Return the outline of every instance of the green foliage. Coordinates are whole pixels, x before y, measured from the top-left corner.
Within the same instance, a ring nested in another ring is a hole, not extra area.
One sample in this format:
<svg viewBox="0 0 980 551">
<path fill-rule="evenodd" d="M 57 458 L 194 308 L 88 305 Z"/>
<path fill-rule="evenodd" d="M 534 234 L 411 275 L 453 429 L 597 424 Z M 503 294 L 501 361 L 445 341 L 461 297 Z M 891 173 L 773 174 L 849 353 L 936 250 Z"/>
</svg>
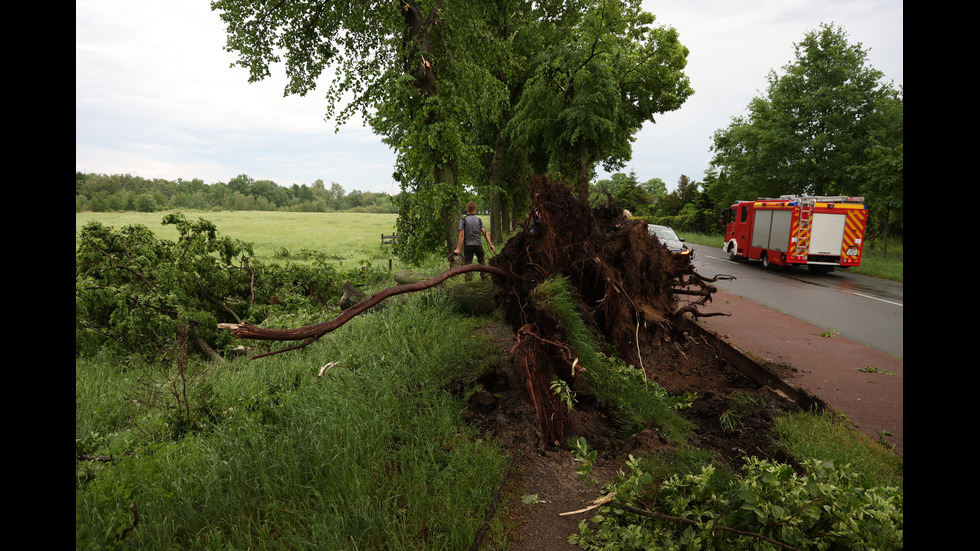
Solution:
<svg viewBox="0 0 980 551">
<path fill-rule="evenodd" d="M 162 224 L 175 226 L 177 237 L 172 241 L 158 237 L 142 224 L 130 225 L 116 231 L 95 221 L 86 224 L 79 233 L 76 255 L 76 353 L 92 354 L 104 347 L 118 354 L 138 355 L 151 358 L 164 358 L 172 351 L 179 328 L 186 327 L 188 342 L 219 349 L 233 342 L 230 333 L 217 331 L 218 323 L 263 322 L 273 316 L 304 314 L 308 320 L 321 321 L 323 306 L 340 298 L 342 282 L 349 280 L 356 285 L 372 285 L 380 282 L 382 272 L 367 265 L 341 272 L 324 252 L 302 251 L 302 262 L 281 264 L 265 263 L 254 260 L 253 244 L 218 235 L 215 224 L 203 219 L 192 222 L 179 212 L 165 215 Z"/>
<path fill-rule="evenodd" d="M 306 184 L 285 187 L 268 180 L 255 181 L 246 175 L 240 175 L 227 182 L 204 183 L 201 179 L 169 181 L 162 179 L 150 180 L 129 175 L 84 174 L 76 172 L 76 212 L 89 211 L 95 212 L 122 211 L 153 212 L 170 209 L 197 210 L 251 210 L 305 212 L 329 212 L 342 211 L 372 213 L 397 213 L 390 196 L 386 193 L 353 190 L 347 193 L 338 183 L 333 183 L 327 188 L 321 180 Z"/>
<path fill-rule="evenodd" d="M 88 223 L 82 230 L 76 253 L 76 353 L 92 353 L 94 344 L 103 345 L 125 353 L 160 357 L 170 349 L 179 326 L 187 326 L 189 339 L 218 343 L 217 322 L 227 321 L 236 307 L 241 310 L 249 291 L 248 259 L 252 252 L 251 245 L 237 240 L 218 236 L 214 224 L 202 219 L 194 223 L 177 213 L 164 216 L 163 223 L 176 225 L 179 237 L 175 243 L 161 240 L 143 225 L 130 226 L 115 231 L 97 222 Z M 238 304 L 230 302 L 235 298 L 239 299 Z"/>
<path fill-rule="evenodd" d="M 545 46 L 535 59 L 535 73 L 524 84 L 520 101 L 515 105 L 509 133 L 517 142 L 547 158 L 549 172 L 576 181 L 581 195 L 587 196 L 586 186 L 593 166 L 601 161 L 608 170 L 619 168 L 631 157 L 631 137 L 654 115 L 678 109 L 693 92 L 684 71 L 688 50 L 680 43 L 677 31 L 671 27 L 654 26 L 654 16 L 641 10 L 638 2 L 585 2 L 581 8 L 570 10 L 560 36 Z"/>
<path fill-rule="evenodd" d="M 677 442 L 683 441 L 693 427 L 692 423 L 675 414 L 675 410 L 689 408 L 696 396 L 688 392 L 677 396 L 672 396 L 656 382 L 646 379 L 640 370 L 616 358 L 604 356 L 600 356 L 600 361 L 586 370 L 585 390 L 594 396 L 598 402 L 609 409 L 611 416 L 623 434 L 633 434 L 642 430 L 652 424 L 656 427 L 659 434 L 668 441 Z"/>
<path fill-rule="evenodd" d="M 651 496 L 652 476 L 641 469 L 639 460 L 631 458 L 627 463 L 628 473 L 621 472 L 607 490 L 615 493 L 615 501 L 605 507 L 589 522 L 581 522 L 579 533 L 569 539 L 586 550 L 637 549 L 707 550 L 778 549 L 787 546 L 796 549 L 899 549 L 903 547 L 904 507 L 903 491 L 894 487 L 863 487 L 848 465 L 838 466 L 828 461 L 809 460 L 802 464 L 804 474 L 797 474 L 790 465 L 753 458 L 746 459 L 741 476 L 735 479 L 720 475 L 713 466 L 706 466 L 699 473 L 669 476 Z"/>
<path fill-rule="evenodd" d="M 576 400 L 575 394 L 567 382 L 562 379 L 554 377 L 550 385 L 551 390 L 558 396 L 569 410 L 573 410 Z"/>
<path fill-rule="evenodd" d="M 632 135 L 656 114 L 677 109 L 692 92 L 683 71 L 688 53 L 674 29 L 653 25 L 655 19 L 634 0 L 529 3 L 509 1 L 470 5 L 366 2 L 324 7 L 316 4 L 267 4 L 243 0 L 219 0 L 211 4 L 227 27 L 227 50 L 238 55 L 235 64 L 248 70 L 250 82 L 267 78 L 272 65 L 283 63 L 287 77 L 286 94 L 305 94 L 314 89 L 327 66 L 339 68 L 327 91 L 327 115 L 341 123 L 358 113 L 398 155 L 393 177 L 401 183 L 397 255 L 410 263 L 453 244 L 455 210 L 472 188 L 494 197 L 494 212 L 521 203 L 523 191 L 513 183 L 525 180 L 532 169 L 574 176 L 585 190 L 593 165 L 620 166 L 630 157 Z M 497 223 L 492 231 L 497 239 L 505 231 Z M 278 205 L 275 197 L 261 197 Z"/>
<path fill-rule="evenodd" d="M 642 185 L 637 180 L 635 172 L 631 171 L 629 175 L 619 173 L 613 174 L 610 180 L 599 180 L 592 188 L 592 195 L 593 199 L 601 197 L 606 191 L 610 194 L 618 205 L 629 211 L 635 216 L 643 216 L 653 202 L 654 196 Z"/>
<path fill-rule="evenodd" d="M 576 471 L 579 476 L 581 482 L 588 482 L 590 486 L 596 482 L 594 478 L 590 478 L 592 474 L 595 462 L 598 455 L 598 451 L 590 448 L 587 441 L 584 437 L 579 437 L 572 442 L 572 450 L 577 466 Z"/>
</svg>

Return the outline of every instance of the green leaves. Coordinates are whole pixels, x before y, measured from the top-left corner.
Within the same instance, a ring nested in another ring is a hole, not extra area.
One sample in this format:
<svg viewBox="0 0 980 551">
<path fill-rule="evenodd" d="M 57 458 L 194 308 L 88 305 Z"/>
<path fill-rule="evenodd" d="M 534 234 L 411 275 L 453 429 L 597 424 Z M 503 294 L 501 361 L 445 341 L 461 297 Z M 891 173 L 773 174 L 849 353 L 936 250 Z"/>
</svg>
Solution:
<svg viewBox="0 0 980 551">
<path fill-rule="evenodd" d="M 538 56 L 536 72 L 525 84 L 509 132 L 514 139 L 534 147 L 544 147 L 549 158 L 549 171 L 577 176 L 580 185 L 589 178 L 582 170 L 590 170 L 599 161 L 609 170 L 620 168 L 631 156 L 632 136 L 654 115 L 678 109 L 693 92 L 683 71 L 688 51 L 680 42 L 676 29 L 651 26 L 655 18 L 630 2 L 594 2 L 582 12 L 568 18 L 572 23 L 561 28 L 562 39 L 554 41 Z"/>
<path fill-rule="evenodd" d="M 764 541 L 769 540 L 800 549 L 893 549 L 902 547 L 904 523 L 902 490 L 891 487 L 866 488 L 859 485 L 847 466 L 839 467 L 830 462 L 812 460 L 804 461 L 800 475 L 789 465 L 748 457 L 740 479 L 727 481 L 718 476 L 713 466 L 706 466 L 699 473 L 671 476 L 662 482 L 652 501 L 649 497 L 652 478 L 634 461 L 628 463 L 629 472 L 620 476 L 607 490 L 616 492 L 617 500 L 642 512 L 627 513 L 624 508 L 613 505 L 602 509 L 590 526 L 583 523 L 575 542 L 587 549 L 672 549 L 737 550 L 749 548 L 770 548 Z"/>
<path fill-rule="evenodd" d="M 251 244 L 217 235 L 215 226 L 206 220 L 188 221 L 180 212 L 164 216 L 163 223 L 177 225 L 179 238 L 174 242 L 157 239 L 149 229 L 141 225 L 129 226 L 117 231 L 92 221 L 82 229 L 76 259 L 76 353 L 93 352 L 96 345 L 104 345 L 122 353 L 158 356 L 168 353 L 180 325 L 188 324 L 190 337 L 217 344 L 217 321 L 238 322 L 247 312 L 251 276 L 247 262 L 253 253 Z"/>
<path fill-rule="evenodd" d="M 687 53 L 674 29 L 653 26 L 655 19 L 634 0 L 582 0 L 532 3 L 509 0 L 477 4 L 368 1 L 309 2 L 258 2 L 254 0 L 214 0 L 211 5 L 226 25 L 228 51 L 239 54 L 235 65 L 248 69 L 251 82 L 269 77 L 271 65 L 283 63 L 288 80 L 284 93 L 304 95 L 316 87 L 323 73 L 332 68 L 336 75 L 328 86 L 326 114 L 341 124 L 357 113 L 398 153 L 394 171 L 404 193 L 419 196 L 401 201 L 398 255 L 412 263 L 451 240 L 448 215 L 470 190 L 484 186 L 505 194 L 518 205 L 527 192 L 516 185 L 534 171 L 577 180 L 583 192 L 596 162 L 619 168 L 630 157 L 633 135 L 656 114 L 677 109 L 692 92 L 684 70 Z"/>
</svg>

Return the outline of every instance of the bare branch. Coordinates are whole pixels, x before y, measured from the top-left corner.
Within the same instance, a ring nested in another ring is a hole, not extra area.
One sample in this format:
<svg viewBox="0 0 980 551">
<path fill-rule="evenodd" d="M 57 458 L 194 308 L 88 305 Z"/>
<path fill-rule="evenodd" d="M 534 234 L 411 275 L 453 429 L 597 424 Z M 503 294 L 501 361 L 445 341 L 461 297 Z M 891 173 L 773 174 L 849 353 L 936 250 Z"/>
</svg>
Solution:
<svg viewBox="0 0 980 551">
<path fill-rule="evenodd" d="M 235 337 L 256 340 L 291 341 L 304 340 L 300 344 L 257 356 L 252 359 L 297 349 L 304 347 L 342 326 L 358 315 L 386 299 L 396 295 L 428 289 L 442 283 L 451 277 L 469 272 L 477 271 L 490 273 L 507 278 L 510 274 L 501 268 L 476 264 L 452 268 L 430 279 L 415 283 L 410 283 L 384 289 L 365 299 L 348 309 L 332 320 L 312 325 L 294 329 L 261 328 L 250 324 L 232 325 L 224 324 L 220 327 L 231 329 Z"/>
</svg>

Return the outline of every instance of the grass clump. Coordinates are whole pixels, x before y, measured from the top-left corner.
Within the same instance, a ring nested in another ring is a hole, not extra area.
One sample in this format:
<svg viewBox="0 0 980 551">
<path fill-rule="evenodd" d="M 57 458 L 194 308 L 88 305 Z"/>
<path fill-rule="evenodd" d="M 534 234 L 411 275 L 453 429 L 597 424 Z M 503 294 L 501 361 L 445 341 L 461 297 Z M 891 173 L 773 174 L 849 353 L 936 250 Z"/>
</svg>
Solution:
<svg viewBox="0 0 980 551">
<path fill-rule="evenodd" d="M 889 447 L 852 428 L 844 417 L 834 412 L 822 411 L 788 414 L 775 418 L 772 431 L 777 449 L 798 460 L 817 459 L 832 462 L 837 465 L 847 465 L 860 476 L 861 483 L 866 487 L 883 486 L 903 487 L 903 458 L 893 453 Z"/>
</svg>

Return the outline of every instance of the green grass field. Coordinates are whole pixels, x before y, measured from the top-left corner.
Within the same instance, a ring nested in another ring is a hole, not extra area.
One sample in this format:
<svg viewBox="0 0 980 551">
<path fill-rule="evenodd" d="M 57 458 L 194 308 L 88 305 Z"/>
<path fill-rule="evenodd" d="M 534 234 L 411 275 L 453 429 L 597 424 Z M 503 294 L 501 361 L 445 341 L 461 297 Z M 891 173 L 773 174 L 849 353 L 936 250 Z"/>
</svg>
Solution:
<svg viewBox="0 0 980 551">
<path fill-rule="evenodd" d="M 331 258 L 341 261 L 359 262 L 364 260 L 372 262 L 390 257 L 390 248 L 381 246 L 381 234 L 389 235 L 395 232 L 396 214 L 341 213 L 308 213 L 249 211 L 234 212 L 224 211 L 205 212 L 201 211 L 181 211 L 191 220 L 202 218 L 213 222 L 221 235 L 253 243 L 257 259 L 271 260 L 283 249 L 293 252 L 310 249 L 324 252 Z M 79 230 L 90 221 L 97 221 L 107 226 L 118 228 L 141 223 L 165 239 L 175 239 L 178 233 L 173 225 L 164 226 L 160 223 L 166 212 L 146 213 L 126 212 L 110 213 L 76 212 L 76 240 Z"/>
</svg>

